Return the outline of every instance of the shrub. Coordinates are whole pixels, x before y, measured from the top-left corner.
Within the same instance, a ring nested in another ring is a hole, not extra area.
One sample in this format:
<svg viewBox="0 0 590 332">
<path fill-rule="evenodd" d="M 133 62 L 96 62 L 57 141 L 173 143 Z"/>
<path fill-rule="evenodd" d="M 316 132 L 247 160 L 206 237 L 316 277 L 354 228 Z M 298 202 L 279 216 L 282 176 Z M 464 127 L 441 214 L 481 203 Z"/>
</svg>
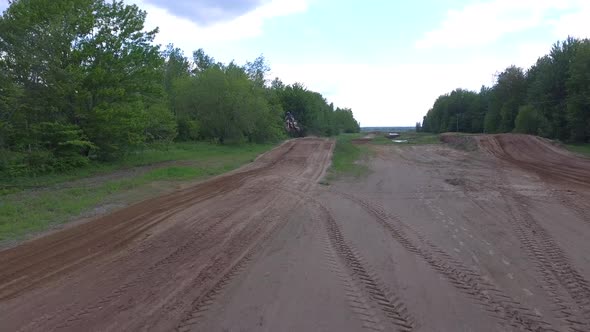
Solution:
<svg viewBox="0 0 590 332">
<path fill-rule="evenodd" d="M 178 134 L 177 139 L 180 141 L 184 141 L 195 140 L 199 139 L 200 133 L 200 125 L 197 120 L 183 119 L 178 120 Z"/>
<path fill-rule="evenodd" d="M 148 108 L 147 113 L 147 117 L 146 140 L 149 142 L 155 142 L 159 141 L 170 142 L 177 136 L 177 124 L 171 112 L 167 109 L 165 105 L 157 104 Z"/>
<path fill-rule="evenodd" d="M 536 109 L 529 105 L 521 106 L 515 121 L 515 131 L 520 133 L 536 135 L 538 134 L 540 122 L 540 118 L 539 114 Z"/>
</svg>

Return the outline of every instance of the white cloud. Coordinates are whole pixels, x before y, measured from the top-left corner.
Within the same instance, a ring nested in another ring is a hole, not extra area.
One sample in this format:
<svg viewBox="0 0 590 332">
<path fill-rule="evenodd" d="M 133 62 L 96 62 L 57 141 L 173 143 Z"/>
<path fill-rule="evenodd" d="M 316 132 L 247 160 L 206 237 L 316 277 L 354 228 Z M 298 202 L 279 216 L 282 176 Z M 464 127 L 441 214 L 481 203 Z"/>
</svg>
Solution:
<svg viewBox="0 0 590 332">
<path fill-rule="evenodd" d="M 565 0 L 561 1 L 545 0 L 490 0 L 486 2 L 469 5 L 462 9 L 449 12 L 439 28 L 426 34 L 416 45 L 425 48 L 444 46 L 460 47 L 479 46 L 498 41 L 511 33 L 531 29 L 535 32 L 548 31 L 555 35 L 543 37 L 550 41 L 519 41 L 519 45 L 511 48 L 501 44 L 492 55 L 473 49 L 471 53 L 457 53 L 456 62 L 444 64 L 406 62 L 396 64 L 370 63 L 338 63 L 337 59 L 332 63 L 304 63 L 284 62 L 279 58 L 271 58 L 272 77 L 278 76 L 287 84 L 301 82 L 312 90 L 320 92 L 330 101 L 341 107 L 351 107 L 362 126 L 387 125 L 411 125 L 420 120 L 440 94 L 449 92 L 458 87 L 477 90 L 483 85 L 492 85 L 495 73 L 513 64 L 526 68 L 533 64 L 537 58 L 548 52 L 552 42 L 570 35 L 586 37 L 590 26 L 584 23 L 590 15 L 590 0 Z M 240 16 L 227 21 L 204 26 L 187 19 L 178 17 L 165 9 L 145 3 L 146 0 L 126 0 L 136 3 L 148 12 L 147 28 L 160 27 L 157 43 L 166 44 L 171 42 L 188 52 L 201 47 L 219 60 L 228 61 L 235 57 L 240 61 L 257 55 L 264 50 L 235 46 L 237 41 L 260 36 L 264 31 L 265 22 L 276 17 L 305 12 L 311 0 L 272 0 Z M 438 63 L 443 59 L 435 55 Z"/>
<path fill-rule="evenodd" d="M 421 120 L 438 96 L 459 87 L 478 91 L 482 84 L 490 85 L 495 71 L 511 64 L 491 57 L 467 63 L 447 65 L 421 64 L 407 64 L 376 66 L 364 64 L 274 64 L 272 74 L 279 77 L 287 84 L 301 82 L 311 90 L 324 92 L 325 97 L 339 107 L 350 107 L 362 126 L 395 125 L 412 125 Z"/>
<path fill-rule="evenodd" d="M 262 0 L 201 0 L 197 1 L 191 0 L 143 0 L 144 2 L 152 4 L 161 8 L 165 8 L 175 15 L 181 17 L 185 17 L 200 24 L 205 25 L 215 22 L 230 20 L 236 17 L 246 13 L 259 6 L 266 1 Z"/>
<path fill-rule="evenodd" d="M 590 1 L 584 1 L 580 3 L 579 11 L 563 15 L 557 19 L 550 22 L 553 28 L 555 36 L 561 39 L 565 39 L 568 36 L 572 36 L 582 38 L 586 38 L 590 37 L 590 24 L 588 23 L 590 19 Z"/>
<path fill-rule="evenodd" d="M 202 26 L 189 19 L 176 16 L 167 10 L 148 3 L 143 0 L 128 0 L 128 2 L 135 3 L 141 8 L 147 11 L 146 28 L 160 27 L 156 42 L 163 44 L 173 43 L 178 47 L 188 52 L 201 48 L 208 49 L 208 45 L 215 43 L 225 43 L 248 38 L 256 37 L 262 34 L 265 21 L 272 18 L 303 12 L 307 9 L 309 3 L 305 0 L 270 0 L 242 15 L 227 21 L 219 22 L 206 26 Z"/>
<path fill-rule="evenodd" d="M 426 33 L 415 45 L 419 48 L 427 48 L 440 46 L 449 47 L 461 47 L 486 45 L 492 43 L 509 34 L 545 26 L 551 28 L 556 37 L 562 37 L 564 30 L 572 34 L 582 33 L 586 36 L 589 30 L 587 22 L 590 3 L 586 0 L 563 0 L 559 1 L 549 0 L 494 0 L 492 1 L 470 4 L 459 10 L 450 10 L 439 27 Z M 576 14 L 570 14 L 573 10 Z"/>
</svg>

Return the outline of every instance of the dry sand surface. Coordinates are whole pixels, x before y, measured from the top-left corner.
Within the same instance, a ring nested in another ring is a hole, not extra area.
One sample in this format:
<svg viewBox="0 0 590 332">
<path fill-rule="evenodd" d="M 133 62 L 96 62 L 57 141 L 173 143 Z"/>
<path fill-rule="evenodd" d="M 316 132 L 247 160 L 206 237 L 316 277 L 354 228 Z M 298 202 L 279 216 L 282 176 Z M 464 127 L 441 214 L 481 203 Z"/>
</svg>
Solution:
<svg viewBox="0 0 590 332">
<path fill-rule="evenodd" d="M 361 179 L 338 180 L 327 187 L 317 184 L 328 168 L 334 142 L 324 139 L 300 139 L 289 141 L 244 168 L 169 195 L 145 201 L 112 214 L 0 252 L 0 331 L 119 331 L 138 330 L 165 331 L 590 331 L 590 160 L 570 154 L 541 139 L 521 135 L 468 136 L 475 148 L 468 152 L 443 145 L 401 146 L 372 145 L 371 174 Z"/>
</svg>

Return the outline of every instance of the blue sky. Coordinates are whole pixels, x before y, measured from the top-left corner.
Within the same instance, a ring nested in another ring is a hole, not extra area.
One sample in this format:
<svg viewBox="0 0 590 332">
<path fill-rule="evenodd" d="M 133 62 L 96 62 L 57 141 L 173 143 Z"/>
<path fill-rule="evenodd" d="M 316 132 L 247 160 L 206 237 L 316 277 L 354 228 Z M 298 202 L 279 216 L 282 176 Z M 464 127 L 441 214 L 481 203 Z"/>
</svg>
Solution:
<svg viewBox="0 0 590 332">
<path fill-rule="evenodd" d="M 264 53 L 272 70 L 270 80 L 276 75 L 286 83 L 301 82 L 309 88 L 322 93 L 330 101 L 341 107 L 350 107 L 363 126 L 393 125 L 412 125 L 421 120 L 438 95 L 459 87 L 477 90 L 483 85 L 493 85 L 494 74 L 513 64 L 527 68 L 539 57 L 548 52 L 554 42 L 572 36 L 583 38 L 590 36 L 590 0 L 445 0 L 398 1 L 374 0 L 359 1 L 339 0 L 124 0 L 148 11 L 147 27 L 160 27 L 157 43 L 173 43 L 190 55 L 194 49 L 202 48 L 219 61 L 244 63 Z M 7 0 L 0 0 L 6 7 Z"/>
</svg>

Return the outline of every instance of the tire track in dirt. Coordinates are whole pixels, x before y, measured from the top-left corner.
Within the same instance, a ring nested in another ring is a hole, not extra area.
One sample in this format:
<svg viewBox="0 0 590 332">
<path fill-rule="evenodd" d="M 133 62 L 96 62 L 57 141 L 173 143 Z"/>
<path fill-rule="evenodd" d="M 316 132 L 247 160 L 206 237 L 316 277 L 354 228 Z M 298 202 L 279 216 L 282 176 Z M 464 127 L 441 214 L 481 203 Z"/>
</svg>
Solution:
<svg viewBox="0 0 590 332">
<path fill-rule="evenodd" d="M 578 185 L 586 187 L 590 186 L 590 159 L 580 157 L 570 152 L 551 144 L 548 140 L 539 137 L 519 134 L 500 134 L 498 135 L 490 135 L 475 137 L 476 141 L 480 148 L 498 159 L 506 162 L 525 170 L 535 172 L 549 182 L 563 183 L 567 183 L 571 185 Z"/>
<path fill-rule="evenodd" d="M 567 299 L 567 295 L 560 289 L 557 281 L 551 271 L 550 265 L 544 257 L 543 251 L 539 247 L 535 241 L 528 235 L 528 231 L 524 227 L 520 226 L 510 225 L 515 229 L 515 234 L 526 254 L 533 263 L 541 279 L 541 284 L 538 286 L 545 291 L 553 305 L 551 311 L 555 314 L 555 318 L 565 327 L 572 331 L 578 332 L 587 331 L 584 323 L 579 320 L 571 309 L 577 305 L 571 301 Z M 466 198 L 480 209 L 484 213 L 491 215 L 495 215 L 494 211 L 490 209 L 472 197 L 470 190 L 462 190 Z M 504 196 L 505 204 L 508 206 L 509 212 L 513 220 L 520 220 L 518 216 L 516 218 L 512 209 L 519 209 L 511 206 Z M 488 186 L 486 190 L 495 190 L 503 186 L 497 185 L 495 186 Z"/>
<path fill-rule="evenodd" d="M 210 290 L 195 298 L 191 304 L 191 309 L 185 312 L 176 328 L 177 331 L 187 331 L 198 329 L 204 317 L 217 298 L 223 291 L 228 284 L 238 275 L 249 266 L 249 263 L 264 249 L 264 245 L 278 232 L 286 225 L 286 218 L 281 218 L 277 212 L 274 219 L 279 220 L 274 222 L 269 231 L 263 234 L 255 243 L 245 250 L 243 255 L 235 261 L 235 263 L 225 270 L 220 279 L 212 286 Z M 299 202 L 293 200 L 293 196 L 301 198 L 307 195 L 298 191 L 288 190 L 280 190 L 287 186 L 286 181 L 290 179 L 302 180 L 296 186 L 304 185 L 302 189 L 307 191 L 311 189 L 319 178 L 325 171 L 329 163 L 333 146 L 333 142 L 323 141 L 314 148 L 314 152 L 322 147 L 326 150 L 328 150 L 327 157 L 322 159 L 319 165 L 315 164 L 315 172 L 308 172 L 305 166 L 314 163 L 310 161 L 308 157 L 296 157 L 285 158 L 274 164 L 273 168 L 285 167 L 289 171 L 284 171 L 285 175 L 277 178 L 282 186 L 273 185 L 273 189 L 277 189 L 281 191 L 276 197 L 280 197 L 286 193 L 290 195 L 283 198 L 283 201 L 292 203 L 292 210 Z"/>
<path fill-rule="evenodd" d="M 345 290 L 345 293 L 348 303 L 352 310 L 362 322 L 364 328 L 379 331 L 385 330 L 378 316 L 370 306 L 362 293 L 348 272 L 346 272 L 339 260 L 335 251 L 329 238 L 326 233 L 323 240 L 324 242 L 324 254 L 330 271 L 335 273 Z M 320 222 L 318 217 L 318 222 Z"/>
<path fill-rule="evenodd" d="M 510 182 L 507 178 L 504 170 L 513 166 L 510 162 L 502 158 L 498 158 L 494 153 L 489 152 L 489 147 L 484 145 L 485 149 L 495 158 L 484 160 L 487 165 L 492 164 L 492 169 L 495 175 L 486 179 L 487 183 L 479 185 L 489 191 L 498 191 L 507 207 L 511 226 L 524 251 L 536 268 L 536 272 L 540 278 L 540 288 L 544 290 L 553 304 L 551 310 L 562 326 L 572 331 L 590 331 L 587 319 L 580 317 L 580 312 L 571 308 L 580 307 L 560 286 L 560 281 L 554 276 L 553 265 L 546 256 L 546 252 L 553 252 L 556 248 L 544 248 L 537 241 L 547 241 L 556 245 L 555 241 L 551 237 L 544 229 L 538 229 L 539 226 L 530 214 L 523 208 L 526 204 L 524 195 L 506 185 Z M 474 193 L 469 188 L 463 187 L 463 195 L 484 213 L 494 216 L 497 213 L 473 197 Z M 577 205 L 564 198 L 561 190 L 551 190 L 551 196 L 556 197 L 569 208 L 576 208 L 579 215 L 585 214 Z M 548 189 L 540 189 L 536 190 L 527 190 L 527 192 L 536 191 L 545 193 Z M 567 281 L 571 285 L 575 285 L 579 281 Z M 538 234 L 543 234 L 544 240 L 540 240 Z M 578 295 L 581 288 L 576 286 Z M 557 251 L 563 253 L 557 246 Z"/>
<path fill-rule="evenodd" d="M 18 249 L 12 248 L 3 251 L 0 257 L 0 264 L 13 264 L 23 260 L 28 261 L 40 254 L 38 248 L 42 243 L 44 251 L 55 252 L 55 248 L 80 237 L 79 231 L 90 234 L 97 238 L 111 233 L 115 234 L 120 230 L 107 228 L 113 225 L 122 227 L 151 215 L 166 212 L 172 208 L 178 206 L 182 209 L 236 189 L 246 181 L 262 172 L 274 169 L 284 156 L 294 149 L 295 145 L 292 141 L 284 144 L 284 149 L 279 155 L 266 162 L 261 161 L 262 165 L 251 169 L 229 173 L 198 184 L 193 187 L 188 188 L 169 194 L 144 201 L 96 220 L 105 220 L 105 222 L 91 222 L 74 227 L 22 245 Z M 81 242 L 88 244 L 92 239 L 83 238 Z M 283 146 L 279 146 L 269 152 L 279 151 Z M 120 223 L 120 219 L 124 219 L 125 223 Z M 64 249 L 59 253 L 69 251 Z M 1 279 L 5 274 L 0 274 Z M 111 222 L 115 218 L 117 222 Z"/>
<path fill-rule="evenodd" d="M 497 179 L 493 190 L 497 190 L 501 195 L 511 217 L 511 225 L 523 249 L 536 268 L 536 272 L 542 281 L 541 288 L 545 290 L 555 307 L 554 311 L 562 324 L 572 331 L 590 331 L 590 283 L 575 269 L 570 260 L 550 234 L 534 218 L 526 208 L 528 204 L 527 198 L 513 189 L 499 184 L 509 183 L 505 169 L 512 167 L 513 161 L 498 157 L 496 154 L 489 152 L 498 159 L 491 161 Z M 562 193 L 558 191 L 552 191 L 553 196 L 557 195 L 561 202 L 572 209 L 584 220 L 587 212 L 580 209 L 579 204 L 566 198 L 562 200 Z M 484 147 L 489 148 L 484 143 Z"/>
<path fill-rule="evenodd" d="M 563 190 L 554 190 L 551 195 L 558 200 L 564 205 L 572 210 L 581 220 L 590 225 L 590 204 L 587 204 L 590 200 L 589 198 L 584 199 L 577 191 L 568 190 L 566 195 Z"/>
<path fill-rule="evenodd" d="M 217 233 L 231 233 L 231 229 L 237 222 L 244 223 L 244 227 L 224 241 L 220 242 L 218 237 L 209 236 L 201 238 L 189 252 L 184 252 L 182 257 L 194 256 L 195 260 L 189 269 L 195 273 L 193 278 L 185 286 L 179 287 L 173 292 L 157 300 L 164 303 L 145 312 L 147 317 L 156 312 L 160 316 L 154 321 L 146 320 L 138 322 L 139 326 L 133 322 L 129 322 L 123 329 L 137 330 L 152 329 L 169 329 L 164 326 L 158 326 L 159 317 L 172 317 L 182 308 L 185 300 L 193 294 L 199 294 L 208 290 L 209 285 L 223 270 L 232 265 L 234 260 L 252 244 L 256 242 L 259 234 L 264 234 L 269 219 L 262 216 L 267 209 L 263 209 L 260 213 L 246 220 L 235 220 Z M 105 303 L 98 303 L 94 306 L 89 307 L 90 311 L 85 309 L 74 316 L 69 318 L 56 329 L 78 330 L 75 324 L 83 320 L 96 319 L 103 320 L 98 316 L 91 314 L 97 314 L 99 307 L 105 306 L 111 310 L 116 309 L 109 303 L 127 303 L 121 297 L 123 293 L 129 291 L 134 285 L 127 287 L 123 286 L 121 290 L 116 290 L 110 295 L 104 299 Z M 152 272 L 160 272 L 155 280 L 148 280 L 141 283 L 141 289 L 158 289 L 158 283 L 167 281 L 169 277 L 174 277 L 175 269 L 160 267 Z M 198 255 L 204 252 L 218 251 L 218 253 L 209 257 L 202 257 Z M 151 295 L 145 293 L 141 302 L 150 302 Z M 272 199 L 267 206 L 272 206 L 276 199 Z M 129 297 L 137 299 L 141 294 Z M 217 249 L 222 246 L 226 248 Z"/>
<path fill-rule="evenodd" d="M 0 300 L 11 299 L 24 291 L 29 290 L 62 274 L 85 265 L 89 262 L 98 258 L 104 258 L 105 251 L 116 251 L 142 233 L 190 206 L 197 204 L 216 196 L 220 195 L 219 190 L 195 197 L 190 197 L 166 204 L 158 209 L 159 212 L 150 211 L 139 215 L 109 228 L 107 232 L 98 231 L 91 235 L 93 239 L 77 241 L 75 246 L 61 245 L 71 239 L 60 240 L 49 247 L 42 261 L 37 252 L 29 254 L 36 259 L 28 260 L 26 256 L 21 258 L 17 257 L 1 264 L 5 266 L 16 266 L 11 269 L 6 269 L 4 273 L 0 273 Z M 17 275 L 26 275 L 26 279 L 22 279 L 15 283 L 2 283 L 2 281 L 10 279 Z M 87 249 L 90 241 L 97 241 L 89 244 L 95 249 L 89 255 Z M 59 250 L 51 252 L 53 247 L 60 247 Z M 69 259 L 68 263 L 63 263 L 64 258 Z"/>
<path fill-rule="evenodd" d="M 8 315 L 0 321 L 11 325 L 13 330 L 44 330 L 121 329 L 134 330 L 141 329 L 170 330 L 181 320 L 185 322 L 194 316 L 199 303 L 206 304 L 247 265 L 284 222 L 278 215 L 301 200 L 298 196 L 288 195 L 274 189 L 282 184 L 300 187 L 309 191 L 328 165 L 333 142 L 319 139 L 303 139 L 286 144 L 257 160 L 254 165 L 171 194 L 139 203 L 88 223 L 75 226 L 15 248 L 0 252 L 0 263 L 9 263 L 10 269 L 0 271 L 0 295 L 11 295 L 0 299 L 6 306 L 1 310 Z M 219 213 L 225 206 L 229 193 L 246 200 L 233 199 L 230 211 Z M 56 286 L 77 288 L 75 292 L 61 292 L 52 287 L 54 279 Z M 302 181 L 292 181 L 282 175 L 300 174 Z M 197 209 L 197 205 L 202 210 L 194 217 L 188 209 Z M 23 294 L 24 302 L 14 298 Z M 207 218 L 204 223 L 199 222 L 199 218 Z"/>
<path fill-rule="evenodd" d="M 352 246 L 345 241 L 339 226 L 328 209 L 323 205 L 315 201 L 320 214 L 317 218 L 324 222 L 327 233 L 328 247 L 328 258 L 333 251 L 338 255 L 349 273 L 339 273 L 342 278 L 343 284 L 347 289 L 348 302 L 367 328 L 379 331 L 386 329 L 380 323 L 376 316 L 363 299 L 362 292 L 366 293 L 371 305 L 382 312 L 395 327 L 399 331 L 412 331 L 414 326 L 413 319 L 409 316 L 408 311 L 403 302 L 390 292 L 369 268 L 360 255 Z M 347 274 L 351 274 L 352 278 L 348 278 Z"/>
<path fill-rule="evenodd" d="M 130 227 L 122 224 L 121 226 L 113 227 L 108 234 L 97 234 L 96 236 L 106 237 L 110 240 L 108 244 L 100 243 L 96 245 L 97 249 L 92 253 L 62 265 L 56 269 L 57 263 L 54 263 L 42 269 L 38 269 L 38 263 L 34 264 L 28 264 L 23 268 L 10 271 L 12 273 L 2 277 L 7 279 L 15 275 L 22 274 L 27 274 L 26 279 L 18 280 L 21 284 L 20 287 L 14 283 L 0 286 L 0 300 L 13 298 L 24 291 L 31 289 L 45 282 L 52 280 L 54 276 L 59 275 L 76 268 L 82 267 L 87 263 L 98 258 L 104 259 L 104 251 L 100 249 L 108 245 L 108 250 L 116 250 L 120 248 L 125 244 L 156 225 L 183 210 L 194 203 L 187 204 L 181 201 L 181 205 L 175 208 L 171 208 L 164 213 L 155 214 Z M 81 250 L 86 246 L 83 243 L 74 248 L 62 249 L 52 255 L 52 260 L 57 260 L 63 255 L 69 255 L 71 251 L 79 251 L 80 255 L 85 252 Z M 130 223 L 147 216 L 143 214 L 129 221 Z M 215 196 L 212 194 L 196 202 L 195 204 Z M 36 269 L 35 273 L 25 272 L 32 268 Z"/>
<path fill-rule="evenodd" d="M 512 225 L 519 240 L 524 250 L 535 265 L 544 283 L 542 286 L 553 300 L 561 315 L 560 319 L 573 331 L 590 331 L 590 288 L 588 282 L 573 266 L 567 256 L 544 228 L 540 226 L 524 208 L 526 201 L 524 197 L 518 194 L 504 191 L 503 196 L 512 218 Z M 558 289 L 563 288 L 572 300 L 565 298 Z"/>
<path fill-rule="evenodd" d="M 473 300 L 503 325 L 527 331 L 555 331 L 548 323 L 518 302 L 506 295 L 476 272 L 468 268 L 429 241 L 425 237 L 409 227 L 398 218 L 385 213 L 382 208 L 376 207 L 364 200 L 346 193 L 330 191 L 335 194 L 345 198 L 357 204 L 376 219 L 391 236 L 409 252 L 421 258 L 435 271 L 447 279 L 453 286 Z M 416 243 L 406 234 L 402 228 L 408 229 L 421 243 Z"/>
<path fill-rule="evenodd" d="M 152 227 L 193 205 L 232 191 L 240 187 L 249 179 L 274 170 L 297 145 L 295 141 L 290 141 L 270 152 L 270 161 L 261 161 L 257 167 L 227 174 L 204 182 L 192 187 L 173 193 L 141 202 L 88 223 L 79 225 L 14 248 L 3 251 L 0 257 L 0 265 L 11 267 L 0 271 L 0 301 L 13 298 L 24 292 L 51 281 L 73 270 L 80 268 L 97 259 L 105 259 L 108 253 L 116 252 Z M 17 278 L 18 274 L 26 277 Z"/>
<path fill-rule="evenodd" d="M 170 269 L 172 264 L 179 263 L 183 256 L 190 255 L 197 255 L 204 245 L 204 243 L 200 241 L 208 237 L 214 237 L 227 231 L 232 225 L 228 225 L 229 219 L 235 214 L 241 210 L 246 202 L 252 202 L 251 198 L 245 197 L 238 201 L 234 208 L 228 209 L 219 214 L 216 218 L 212 218 L 204 225 L 204 229 L 199 230 L 190 235 L 182 244 L 165 257 L 155 262 L 150 266 L 144 269 L 131 280 L 117 287 L 107 295 L 100 298 L 93 303 L 79 309 L 68 318 L 65 322 L 71 322 L 80 320 L 84 317 L 95 313 L 106 307 L 112 302 L 118 300 L 127 293 L 139 287 L 144 287 L 146 282 L 155 274 L 166 274 L 165 270 Z M 66 328 L 69 324 L 64 324 L 56 328 Z M 126 262 L 118 262 L 123 264 Z"/>
<path fill-rule="evenodd" d="M 347 291 L 346 296 L 352 309 L 360 318 L 364 327 L 372 330 L 381 331 L 386 329 L 374 310 L 379 310 L 391 325 L 399 331 L 412 331 L 414 327 L 414 320 L 409 314 L 405 304 L 390 291 L 384 285 L 354 247 L 347 243 L 342 234 L 340 227 L 327 207 L 308 194 L 284 186 L 281 190 L 300 196 L 311 205 L 312 217 L 316 222 L 323 224 L 326 232 L 325 243 L 325 255 L 330 265 L 334 269 L 343 285 Z M 339 259 L 334 258 L 335 254 Z"/>
<path fill-rule="evenodd" d="M 189 310 L 185 313 L 176 327 L 176 331 L 190 331 L 198 328 L 199 324 L 206 313 L 214 303 L 217 298 L 223 291 L 228 284 L 238 275 L 245 270 L 252 260 L 256 256 L 263 250 L 266 243 L 287 224 L 287 220 L 276 213 L 270 217 L 265 218 L 269 220 L 273 220 L 271 225 L 267 231 L 262 233 L 258 240 L 252 245 L 231 265 L 226 269 L 219 280 L 215 283 L 211 289 L 203 293 L 203 295 L 194 299 Z"/>
</svg>

